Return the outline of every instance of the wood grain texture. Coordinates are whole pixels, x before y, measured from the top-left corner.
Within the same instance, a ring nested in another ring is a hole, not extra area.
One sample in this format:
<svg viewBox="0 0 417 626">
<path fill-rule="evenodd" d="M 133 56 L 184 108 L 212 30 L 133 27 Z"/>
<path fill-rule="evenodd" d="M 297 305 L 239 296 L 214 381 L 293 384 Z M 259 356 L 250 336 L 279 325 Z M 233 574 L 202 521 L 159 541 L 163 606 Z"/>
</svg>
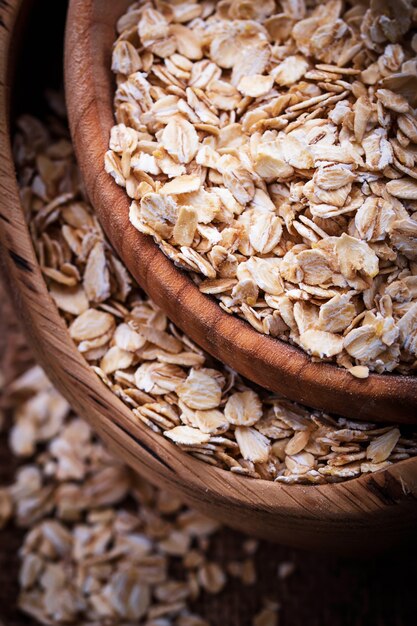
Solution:
<svg viewBox="0 0 417 626">
<path fill-rule="evenodd" d="M 235 528 L 288 545 L 349 553 L 379 550 L 414 539 L 417 520 L 417 459 L 411 459 L 392 466 L 384 471 L 339 484 L 315 486 L 288 486 L 236 476 L 230 472 L 206 465 L 187 455 L 162 437 L 136 422 L 128 408 L 100 382 L 76 349 L 48 291 L 40 271 L 19 199 L 10 143 L 10 124 L 7 112 L 8 97 L 14 86 L 7 71 L 14 34 L 13 28 L 20 4 L 19 0 L 12 0 L 1 14 L 6 26 L 0 30 L 0 149 L 3 157 L 0 161 L 0 247 L 3 276 L 8 280 L 9 290 L 35 356 L 45 369 L 52 381 L 79 414 L 85 418 L 114 452 L 150 481 L 176 493 L 193 506 Z"/>
<path fill-rule="evenodd" d="M 104 170 L 104 155 L 108 147 L 110 129 L 113 124 L 112 103 L 114 87 L 110 70 L 112 42 L 115 38 L 115 22 L 128 5 L 128 0 L 109 3 L 104 0 L 71 0 L 67 25 L 66 48 L 66 94 L 72 135 L 86 188 L 107 235 L 131 272 L 149 295 L 194 341 L 215 357 L 234 368 L 247 378 L 262 386 L 313 407 L 358 419 L 386 422 L 417 423 L 417 377 L 373 374 L 366 380 L 356 379 L 345 370 L 330 364 L 313 363 L 303 351 L 282 341 L 258 333 L 247 323 L 222 311 L 214 299 L 201 293 L 186 273 L 178 269 L 164 255 L 150 237 L 140 233 L 129 223 L 128 214 L 130 201 L 126 194 Z"/>
</svg>

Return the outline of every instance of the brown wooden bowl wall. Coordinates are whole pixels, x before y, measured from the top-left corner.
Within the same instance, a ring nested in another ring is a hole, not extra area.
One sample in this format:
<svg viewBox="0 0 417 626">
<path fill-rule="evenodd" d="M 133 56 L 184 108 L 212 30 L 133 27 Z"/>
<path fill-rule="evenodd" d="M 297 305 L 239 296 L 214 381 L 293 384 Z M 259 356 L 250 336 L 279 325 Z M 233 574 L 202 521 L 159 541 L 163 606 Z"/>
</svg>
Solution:
<svg viewBox="0 0 417 626">
<path fill-rule="evenodd" d="M 129 409 L 102 384 L 76 349 L 54 303 L 49 294 L 38 264 L 19 198 L 10 143 L 10 127 L 8 111 L 9 96 L 15 83 L 8 70 L 19 8 L 26 3 L 18 0 L 0 5 L 0 145 L 2 157 L 0 161 L 0 233 L 1 269 L 30 344 L 40 362 L 56 386 L 116 454 L 148 480 L 178 494 L 191 505 L 231 526 L 258 536 L 290 545 L 350 554 L 372 552 L 414 539 L 417 520 L 417 458 L 401 462 L 373 475 L 368 475 L 340 484 L 316 486 L 289 486 L 241 477 L 193 459 L 166 440 L 135 421 Z"/>
</svg>

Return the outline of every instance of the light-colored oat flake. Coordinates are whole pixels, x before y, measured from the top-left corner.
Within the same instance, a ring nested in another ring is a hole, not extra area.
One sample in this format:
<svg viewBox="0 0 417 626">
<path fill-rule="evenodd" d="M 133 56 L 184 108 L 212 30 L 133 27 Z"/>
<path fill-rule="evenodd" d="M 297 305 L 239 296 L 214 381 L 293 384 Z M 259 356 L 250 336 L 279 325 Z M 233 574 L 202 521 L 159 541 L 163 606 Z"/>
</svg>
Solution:
<svg viewBox="0 0 417 626">
<path fill-rule="evenodd" d="M 417 24 L 411 1 L 344 3 L 337 0 L 284 2 L 227 1 L 222 2 L 135 2 L 119 21 L 112 65 L 118 83 L 114 101 L 116 121 L 105 160 L 106 169 L 132 200 L 130 219 L 137 229 L 152 236 L 179 266 L 190 270 L 202 293 L 215 295 L 224 311 L 243 317 L 258 330 L 301 346 L 314 360 L 334 361 L 362 379 L 371 371 L 407 373 L 417 368 L 417 120 L 416 111 L 417 63 L 415 37 L 408 34 Z M 90 263 L 92 273 L 102 264 L 103 252 L 96 248 Z M 104 279 L 95 296 L 105 295 L 108 284 Z"/>
<path fill-rule="evenodd" d="M 19 120 L 15 151 L 23 204 L 30 222 L 35 248 L 50 290 L 79 350 L 100 378 L 131 410 L 131 419 L 148 427 L 199 460 L 241 475 L 289 484 L 311 485 L 345 480 L 385 468 L 391 464 L 417 454 L 417 435 L 408 429 L 357 422 L 321 414 L 250 384 L 232 370 L 211 358 L 175 327 L 164 314 L 134 283 L 106 240 L 79 183 L 78 171 L 63 121 L 55 119 L 48 128 L 26 115 Z M 48 392 L 48 400 L 54 406 L 51 418 L 45 419 L 43 395 L 30 399 L 21 407 L 18 420 L 11 436 L 11 444 L 16 454 L 30 456 L 38 444 L 58 434 L 52 445 L 55 460 L 51 470 L 60 478 L 83 475 L 83 461 L 60 433 L 69 407 L 57 393 Z M 341 320 L 346 318 L 353 327 L 348 349 L 360 353 L 364 341 L 375 351 L 378 340 L 368 334 L 372 312 L 367 312 L 367 324 L 353 329 L 354 305 L 346 294 L 336 293 L 318 312 L 310 301 L 298 300 L 291 313 L 287 304 L 288 320 L 295 319 L 304 327 L 303 339 L 317 350 L 327 350 L 341 340 L 338 331 Z M 280 259 L 251 257 L 246 264 L 251 268 L 261 268 L 264 286 L 277 294 L 281 279 L 271 271 Z M 308 322 L 319 314 L 329 324 L 329 331 L 319 331 L 332 340 L 325 348 L 316 340 Z M 185 549 L 187 539 L 182 532 L 167 539 L 163 549 L 177 552 Z M 207 588 L 219 586 L 221 577 L 215 569 L 210 568 L 200 576 Z M 411 307 L 401 320 L 400 332 L 409 337 L 408 328 L 415 323 Z M 8 496 L 0 493 L 0 524 L 11 513 Z M 77 420 L 76 432 L 70 431 L 70 439 L 87 436 L 86 425 Z M 375 322 L 379 332 L 388 338 L 395 324 Z M 116 467 L 107 471 L 124 486 L 124 471 Z M 356 376 L 366 376 L 366 366 L 354 366 Z M 351 234 L 338 239 L 343 246 L 351 246 Z M 221 188 L 218 196 L 234 202 L 225 188 Z M 305 250 L 300 262 L 304 264 L 305 254 L 320 255 L 320 250 Z M 360 259 L 357 254 L 353 263 L 368 263 L 366 254 Z M 43 506 L 49 507 L 48 491 L 45 487 Z M 138 608 L 147 597 L 138 594 Z M 319 257 L 314 267 L 326 268 Z M 40 384 L 34 374 L 32 386 Z M 135 587 L 134 574 L 128 583 Z M 209 211 L 209 205 L 202 204 L 202 210 Z M 257 194 L 265 202 L 266 193 Z M 342 174 L 344 185 L 349 178 Z"/>
</svg>

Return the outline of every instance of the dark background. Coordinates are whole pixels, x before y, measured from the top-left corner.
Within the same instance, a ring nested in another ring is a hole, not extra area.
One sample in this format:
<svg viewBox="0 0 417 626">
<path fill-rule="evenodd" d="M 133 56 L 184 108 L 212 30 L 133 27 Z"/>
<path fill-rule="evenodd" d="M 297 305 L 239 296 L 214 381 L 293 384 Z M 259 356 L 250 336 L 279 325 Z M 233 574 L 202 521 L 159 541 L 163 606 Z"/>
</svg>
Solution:
<svg viewBox="0 0 417 626">
<path fill-rule="evenodd" d="M 406 545 L 394 554 L 383 554 L 375 558 L 350 560 L 292 550 L 262 542 L 256 557 L 258 581 L 255 586 L 245 587 L 232 579 L 225 592 L 219 596 L 203 596 L 195 606 L 196 611 L 210 621 L 213 626 L 250 626 L 253 617 L 262 607 L 262 599 L 269 599 L 281 603 L 279 626 L 417 626 L 417 551 Z M 12 117 L 24 112 L 45 116 L 46 105 L 44 95 L 45 87 L 59 89 L 62 85 L 63 38 L 66 7 L 66 0 L 32 0 L 28 9 L 29 15 L 22 16 L 20 34 L 22 52 L 16 55 L 17 88 L 12 97 Z M 10 526 L 0 533 L 0 618 L 5 626 L 23 626 L 35 623 L 16 610 L 18 561 L 18 551 L 24 532 Z M 9 376 L 23 368 L 28 359 L 28 354 L 6 299 L 0 292 L 0 364 Z M 224 562 L 243 557 L 240 546 L 244 537 L 236 532 L 224 530 L 214 542 L 212 559 Z M 7 448 L 7 436 L 4 432 L 0 434 L 0 485 L 10 483 L 17 465 Z M 296 563 L 296 572 L 284 582 L 277 577 L 278 563 L 289 561 Z"/>
</svg>

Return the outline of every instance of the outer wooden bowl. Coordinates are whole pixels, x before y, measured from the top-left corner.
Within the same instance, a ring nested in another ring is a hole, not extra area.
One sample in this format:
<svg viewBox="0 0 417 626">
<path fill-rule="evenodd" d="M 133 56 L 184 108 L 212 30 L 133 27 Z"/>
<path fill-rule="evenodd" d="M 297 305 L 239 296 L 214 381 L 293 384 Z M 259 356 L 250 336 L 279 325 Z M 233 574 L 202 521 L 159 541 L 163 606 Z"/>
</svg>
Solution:
<svg viewBox="0 0 417 626">
<path fill-rule="evenodd" d="M 113 124 L 112 103 L 114 88 L 110 69 L 112 44 L 115 38 L 115 22 L 128 5 L 130 0 L 111 2 L 104 0 L 71 0 L 67 24 L 66 47 L 66 94 L 72 135 L 87 191 L 108 237 L 130 271 L 153 300 L 201 347 L 251 380 L 262 386 L 314 407 L 358 419 L 370 419 L 377 421 L 417 422 L 417 378 L 388 375 L 372 375 L 366 380 L 356 379 L 346 371 L 330 364 L 312 363 L 309 357 L 299 349 L 284 342 L 258 333 L 247 323 L 224 312 L 213 299 L 200 293 L 187 274 L 177 268 L 163 254 L 151 238 L 140 233 L 129 223 L 128 214 L 130 201 L 125 193 L 104 170 L 104 155 L 108 147 L 110 129 Z"/>
<path fill-rule="evenodd" d="M 8 5 L 0 5 L 0 147 L 3 157 L 0 161 L 0 234 L 2 271 L 33 350 L 53 382 L 79 413 L 85 417 L 114 453 L 149 480 L 178 494 L 191 505 L 229 525 L 255 535 L 290 545 L 351 554 L 386 549 L 403 541 L 414 539 L 417 520 L 417 459 L 406 460 L 374 475 L 366 475 L 345 483 L 317 486 L 289 486 L 236 476 L 229 472 L 206 465 L 187 455 L 162 437 L 132 420 L 132 413 L 99 380 L 76 349 L 49 293 L 40 271 L 19 199 L 10 145 L 10 129 L 8 111 L 8 95 L 15 87 L 7 69 L 10 58 L 10 46 L 15 37 L 16 20 L 22 1 L 9 0 Z"/>
</svg>

